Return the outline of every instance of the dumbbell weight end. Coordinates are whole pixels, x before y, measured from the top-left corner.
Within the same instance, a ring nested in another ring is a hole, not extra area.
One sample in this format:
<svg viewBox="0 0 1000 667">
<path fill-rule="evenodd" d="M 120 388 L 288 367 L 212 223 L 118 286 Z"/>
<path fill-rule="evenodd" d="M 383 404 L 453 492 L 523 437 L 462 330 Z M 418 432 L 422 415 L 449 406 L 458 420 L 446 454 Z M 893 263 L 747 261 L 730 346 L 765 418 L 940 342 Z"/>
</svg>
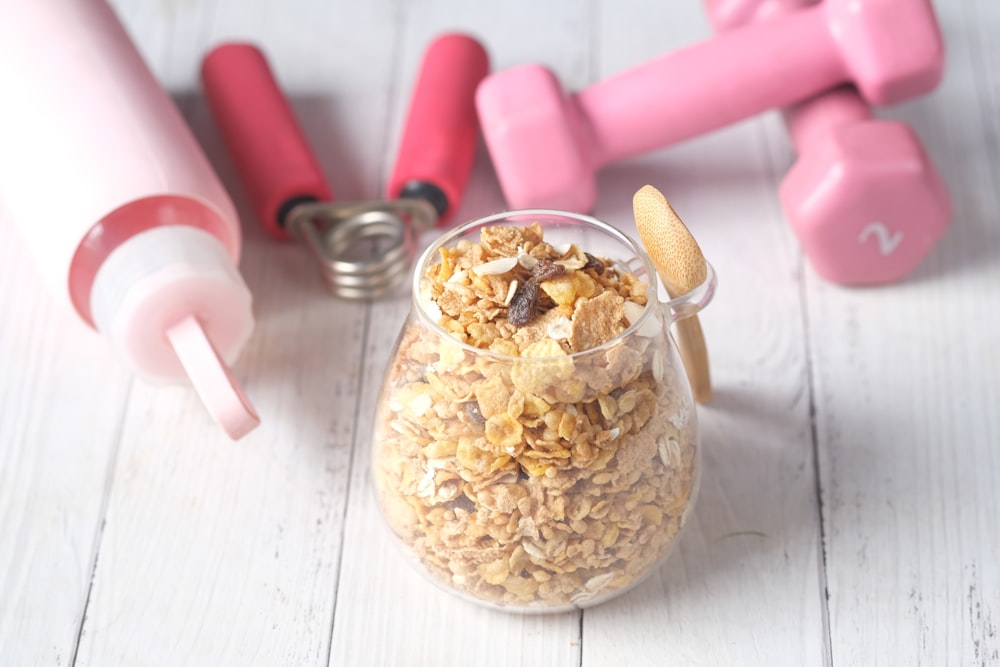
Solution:
<svg viewBox="0 0 1000 667">
<path fill-rule="evenodd" d="M 799 157 L 779 188 L 781 203 L 813 268 L 828 281 L 848 285 L 871 285 L 896 281 L 913 271 L 948 227 L 952 207 L 946 186 L 912 129 L 902 122 L 874 119 L 869 108 L 849 86 L 817 97 L 786 111 L 786 120 Z"/>
</svg>

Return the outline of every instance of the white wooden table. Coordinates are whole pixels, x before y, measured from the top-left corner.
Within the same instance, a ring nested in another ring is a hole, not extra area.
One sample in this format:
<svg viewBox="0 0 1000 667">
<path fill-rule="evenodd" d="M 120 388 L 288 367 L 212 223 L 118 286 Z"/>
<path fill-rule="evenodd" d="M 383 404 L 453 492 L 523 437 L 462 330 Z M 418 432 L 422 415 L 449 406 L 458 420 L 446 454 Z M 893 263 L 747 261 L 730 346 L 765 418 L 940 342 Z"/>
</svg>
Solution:
<svg viewBox="0 0 1000 667">
<path fill-rule="evenodd" d="M 255 296 L 257 331 L 235 369 L 263 416 L 263 426 L 239 444 L 225 439 L 188 388 L 153 388 L 131 378 L 96 335 L 50 301 L 9 223 L 0 228 L 0 665 L 1000 665 L 1000 83 L 1000 7 L 992 0 L 939 0 L 937 6 L 948 47 L 947 75 L 937 93 L 880 114 L 913 123 L 950 186 L 956 203 L 953 228 L 908 280 L 886 288 L 846 289 L 824 283 L 805 262 L 776 200 L 776 187 L 794 158 L 776 113 L 602 171 L 598 216 L 634 233 L 629 207 L 633 191 L 648 181 L 665 191 L 692 228 L 720 276 L 719 294 L 703 316 L 718 392 L 700 412 L 706 465 L 698 504 L 674 556 L 640 588 L 596 609 L 554 616 L 520 617 L 470 606 L 436 590 L 401 560 L 379 522 L 368 480 L 369 441 L 376 387 L 408 305 L 405 295 L 371 304 L 329 299 L 298 246 L 273 244 L 257 226 L 198 89 L 197 66 L 208 47 L 230 38 L 253 39 L 266 50 L 339 197 L 376 198 L 389 174 L 419 56 L 431 37 L 447 29 L 465 29 L 487 44 L 495 69 L 538 60 L 550 65 L 574 89 L 710 33 L 698 0 L 590 2 L 327 1 L 117 0 L 115 5 L 155 72 L 175 96 L 241 209 L 246 239 L 242 270 Z M 460 218 L 477 217 L 504 207 L 488 157 L 480 151 Z"/>
</svg>

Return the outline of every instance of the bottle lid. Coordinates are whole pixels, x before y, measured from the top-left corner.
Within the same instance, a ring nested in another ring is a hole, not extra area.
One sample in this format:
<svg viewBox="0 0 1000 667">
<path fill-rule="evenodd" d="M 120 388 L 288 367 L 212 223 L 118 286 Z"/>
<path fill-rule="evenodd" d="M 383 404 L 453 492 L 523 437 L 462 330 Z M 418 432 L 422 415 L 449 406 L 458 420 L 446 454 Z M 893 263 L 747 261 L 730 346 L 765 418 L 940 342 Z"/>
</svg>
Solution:
<svg viewBox="0 0 1000 667">
<path fill-rule="evenodd" d="M 259 425 L 259 418 L 226 364 L 233 362 L 253 330 L 252 297 L 224 245 L 209 232 L 189 225 L 158 226 L 136 235 L 115 249 L 97 271 L 91 294 L 91 310 L 95 324 L 137 373 L 152 382 L 174 382 L 189 379 L 210 413 L 231 438 L 238 439 Z"/>
</svg>

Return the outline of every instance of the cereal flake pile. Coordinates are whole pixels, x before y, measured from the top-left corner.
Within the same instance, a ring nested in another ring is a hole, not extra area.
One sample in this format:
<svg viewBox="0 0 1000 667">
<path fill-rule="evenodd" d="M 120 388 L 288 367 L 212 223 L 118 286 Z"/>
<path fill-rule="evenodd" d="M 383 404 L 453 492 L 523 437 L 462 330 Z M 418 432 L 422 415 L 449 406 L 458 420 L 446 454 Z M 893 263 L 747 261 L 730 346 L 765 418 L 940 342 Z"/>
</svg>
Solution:
<svg viewBox="0 0 1000 667">
<path fill-rule="evenodd" d="M 376 425 L 373 471 L 378 496 L 389 525 L 425 569 L 439 582 L 475 599 L 506 606 L 550 608 L 593 603 L 635 582 L 659 561 L 677 537 L 696 486 L 697 465 L 694 411 L 689 395 L 679 387 L 684 372 L 655 312 L 630 335 L 619 337 L 645 309 L 646 283 L 572 244 L 562 248 L 545 242 L 540 224 L 483 227 L 479 244 L 464 239 L 452 248 L 441 248 L 440 261 L 429 267 L 420 289 L 424 309 L 450 336 L 414 321 L 404 329 L 394 361 L 388 370 Z"/>
</svg>

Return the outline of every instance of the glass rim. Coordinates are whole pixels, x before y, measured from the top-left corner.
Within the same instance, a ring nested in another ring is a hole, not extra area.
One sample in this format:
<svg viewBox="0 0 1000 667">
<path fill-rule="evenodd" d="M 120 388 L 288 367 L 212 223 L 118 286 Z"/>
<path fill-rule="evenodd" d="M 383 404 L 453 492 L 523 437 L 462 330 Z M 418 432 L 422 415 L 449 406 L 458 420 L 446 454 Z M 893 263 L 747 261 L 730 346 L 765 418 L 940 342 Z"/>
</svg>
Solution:
<svg viewBox="0 0 1000 667">
<path fill-rule="evenodd" d="M 715 287 L 716 279 L 713 267 L 706 262 L 708 271 L 706 280 L 689 292 L 664 302 L 659 301 L 658 274 L 651 260 L 643 247 L 628 235 L 610 224 L 590 215 L 554 209 L 532 208 L 505 211 L 473 219 L 455 227 L 441 235 L 422 252 L 413 269 L 411 292 L 412 305 L 422 323 L 441 336 L 446 338 L 464 350 L 477 355 L 486 355 L 499 361 L 538 362 L 582 358 L 617 346 L 640 329 L 655 307 L 666 307 L 671 313 L 682 312 L 682 317 L 671 317 L 672 322 L 700 311 L 711 300 Z M 647 302 L 638 318 L 619 334 L 598 346 L 558 356 L 538 357 L 526 357 L 504 354 L 485 348 L 476 347 L 456 338 L 436 321 L 427 312 L 420 294 L 420 284 L 429 261 L 448 243 L 472 229 L 515 217 L 527 217 L 532 216 L 568 219 L 584 223 L 607 234 L 624 245 L 641 261 L 646 272 Z"/>
</svg>

